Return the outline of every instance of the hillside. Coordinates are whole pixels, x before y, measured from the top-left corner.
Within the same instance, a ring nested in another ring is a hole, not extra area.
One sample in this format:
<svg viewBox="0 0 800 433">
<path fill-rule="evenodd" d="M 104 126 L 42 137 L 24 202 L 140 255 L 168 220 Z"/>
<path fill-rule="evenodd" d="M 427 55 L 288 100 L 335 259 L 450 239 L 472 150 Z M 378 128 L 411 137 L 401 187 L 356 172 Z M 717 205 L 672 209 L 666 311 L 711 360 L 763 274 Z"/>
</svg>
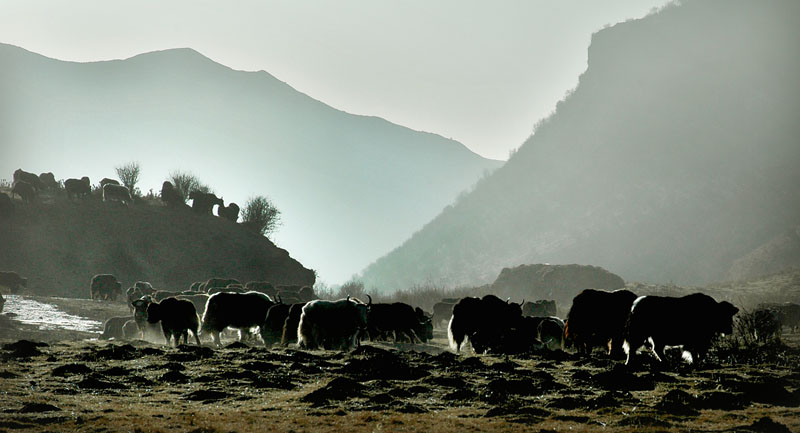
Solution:
<svg viewBox="0 0 800 433">
<path fill-rule="evenodd" d="M 186 48 L 149 53 L 123 60 L 77 63 L 50 59 L 13 46 L 0 44 L 0 144 L 4 152 L 0 162 L 0 179 L 8 179 L 18 167 L 34 173 L 53 172 L 57 179 L 89 177 L 95 184 L 104 177 L 115 177 L 114 167 L 137 160 L 142 168 L 141 191 L 158 190 L 171 171 L 190 171 L 227 201 L 237 202 L 241 207 L 250 196 L 267 195 L 283 213 L 283 224 L 272 240 L 288 249 L 329 283 L 341 282 L 401 242 L 486 172 L 501 164 L 476 155 L 460 143 L 432 134 L 413 131 L 378 118 L 352 115 L 337 110 L 291 88 L 268 73 L 234 71 Z"/>
<path fill-rule="evenodd" d="M 800 220 L 800 145 L 800 85 L 800 55 L 798 51 L 800 3 L 785 0 L 772 2 L 711 0 L 681 2 L 644 18 L 619 24 L 594 34 L 589 50 L 588 65 L 576 88 L 507 162 L 400 246 L 362 271 L 365 285 L 386 290 L 431 282 L 442 285 L 477 285 L 491 282 L 504 267 L 535 263 L 598 265 L 630 281 L 700 285 L 723 279 L 733 262 L 784 231 L 796 226 Z"/>
<path fill-rule="evenodd" d="M 192 282 L 219 276 L 238 279 L 243 282 L 255 280 L 271 282 L 276 285 L 314 285 L 314 273 L 289 256 L 288 252 L 277 247 L 264 237 L 221 218 L 210 216 L 199 216 L 187 211 L 168 209 L 156 201 L 148 201 L 126 207 L 115 202 L 105 203 L 95 197 L 70 201 L 63 197 L 45 197 L 40 202 L 27 205 L 17 204 L 14 216 L 2 219 L 0 229 L 0 270 L 12 270 L 29 279 L 27 293 L 72 297 L 89 297 L 89 284 L 93 274 L 114 273 L 126 289 L 138 280 L 150 281 L 157 289 L 187 289 Z"/>
</svg>

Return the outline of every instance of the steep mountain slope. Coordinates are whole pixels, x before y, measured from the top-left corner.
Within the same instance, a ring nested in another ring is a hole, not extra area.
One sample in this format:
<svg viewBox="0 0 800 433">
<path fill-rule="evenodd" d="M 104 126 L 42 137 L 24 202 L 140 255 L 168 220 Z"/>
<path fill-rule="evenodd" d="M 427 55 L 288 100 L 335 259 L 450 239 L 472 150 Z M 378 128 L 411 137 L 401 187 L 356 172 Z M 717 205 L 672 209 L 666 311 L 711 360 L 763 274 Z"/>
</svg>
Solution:
<svg viewBox="0 0 800 433">
<path fill-rule="evenodd" d="M 577 87 L 511 159 L 453 206 L 448 208 L 393 252 L 375 262 L 362 273 L 366 285 L 389 289 L 432 281 L 439 284 L 477 284 L 491 282 L 503 268 L 528 263 L 583 263 L 601 266 L 629 280 L 699 284 L 722 279 L 732 262 L 800 221 L 800 97 L 800 55 L 798 51 L 800 4 L 790 1 L 711 1 L 686 1 L 639 20 L 626 22 L 596 33 L 590 46 L 588 66 Z"/>
<path fill-rule="evenodd" d="M 189 211 L 169 209 L 157 201 L 146 201 L 127 207 L 115 202 L 103 203 L 98 196 L 70 201 L 62 195 L 43 194 L 42 200 L 29 205 L 17 204 L 14 214 L 0 219 L 0 270 L 12 270 L 29 279 L 27 293 L 76 297 L 89 297 L 89 281 L 97 273 L 113 273 L 127 288 L 137 280 L 150 281 L 157 289 L 186 290 L 192 282 L 219 276 L 247 281 L 269 281 L 276 285 L 314 285 L 314 273 L 289 256 L 288 252 L 277 247 L 265 238 L 219 217 L 196 215 Z"/>
<path fill-rule="evenodd" d="M 115 177 L 114 167 L 136 159 L 142 166 L 141 190 L 158 189 L 172 170 L 191 171 L 226 200 L 243 205 L 250 196 L 268 195 L 283 213 L 283 225 L 274 238 L 329 282 L 343 281 L 379 255 L 384 254 L 432 217 L 489 169 L 501 164 L 475 155 L 458 142 L 400 127 L 381 119 L 347 114 L 310 98 L 264 72 L 238 72 L 218 64 L 189 49 L 177 49 L 140 55 L 126 60 L 86 63 L 65 62 L 49 59 L 9 45 L 0 45 L 0 145 L 4 149 L 0 164 L 0 178 L 9 179 L 16 168 L 38 173 L 52 170 L 58 179 L 87 176 L 95 183 L 104 177 Z"/>
</svg>

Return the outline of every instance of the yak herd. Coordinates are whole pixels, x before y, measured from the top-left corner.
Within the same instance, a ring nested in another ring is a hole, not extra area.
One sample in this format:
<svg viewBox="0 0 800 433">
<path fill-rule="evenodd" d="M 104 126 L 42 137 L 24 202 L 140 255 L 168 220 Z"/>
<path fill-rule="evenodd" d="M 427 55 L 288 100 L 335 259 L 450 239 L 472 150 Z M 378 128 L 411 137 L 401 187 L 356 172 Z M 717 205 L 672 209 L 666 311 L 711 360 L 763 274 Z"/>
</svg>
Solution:
<svg viewBox="0 0 800 433">
<path fill-rule="evenodd" d="M 209 335 L 216 346 L 221 346 L 221 333 L 229 328 L 238 330 L 240 339 L 255 338 L 250 330 L 257 329 L 264 345 L 297 343 L 301 348 L 343 350 L 355 347 L 364 338 L 423 343 L 433 338 L 433 327 L 430 316 L 420 309 L 403 303 L 373 304 L 371 296 L 367 295 L 368 303 L 352 297 L 335 301 L 316 299 L 313 289 L 307 286 L 274 286 L 267 282 L 252 281 L 243 285 L 236 279 L 212 278 L 205 282 L 192 283 L 189 290 L 179 292 L 154 289 L 149 282 L 138 281 L 124 292 L 132 313 L 131 316 L 112 317 L 106 321 L 101 338 L 150 339 L 163 338 L 167 344 L 187 343 L 189 331 L 200 345 L 199 334 Z M 121 284 L 112 274 L 100 274 L 93 277 L 90 286 L 90 294 L 93 299 L 115 300 L 123 293 Z M 160 324 L 160 334 L 155 327 Z"/>
<path fill-rule="evenodd" d="M 682 346 L 684 357 L 696 364 L 702 362 L 716 335 L 733 333 L 733 319 L 740 309 L 726 301 L 718 302 L 706 294 L 696 293 L 681 297 L 639 296 L 628 290 L 607 291 L 587 289 L 575 296 L 565 321 L 556 316 L 555 302 L 547 300 L 517 303 L 501 299 L 494 295 L 445 299 L 433 306 L 433 315 L 405 303 L 373 303 L 369 294 L 366 301 L 352 297 L 336 300 L 318 300 L 310 287 L 283 286 L 275 287 L 265 282 L 250 282 L 244 285 L 235 280 L 213 278 L 205 282 L 195 282 L 187 292 L 173 292 L 153 289 L 149 283 L 139 281 L 127 290 L 127 300 L 134 315 L 108 320 L 102 337 L 165 339 L 168 345 L 174 339 L 177 345 L 180 337 L 187 343 L 189 330 L 199 344 L 199 334 L 208 335 L 216 346 L 221 346 L 220 334 L 228 328 L 239 331 L 239 339 L 260 337 L 264 345 L 296 343 L 299 347 L 309 349 L 348 350 L 358 346 L 362 340 L 390 340 L 396 342 L 423 343 L 432 339 L 434 326 L 440 327 L 446 319 L 447 335 L 451 349 L 459 353 L 468 342 L 475 353 L 517 354 L 545 348 L 555 350 L 571 346 L 579 353 L 587 356 L 599 346 L 612 358 L 631 362 L 640 348 L 645 347 L 659 360 L 664 359 L 666 347 Z M 796 304 L 776 304 L 761 309 L 781 325 L 796 327 L 800 324 L 800 307 Z M 92 282 L 91 294 L 115 292 L 121 294 L 121 285 L 111 275 L 96 275 Z M 157 323 L 161 325 L 160 334 L 152 329 Z"/>
<path fill-rule="evenodd" d="M 0 217 L 13 215 L 15 211 L 13 200 L 14 196 L 19 196 L 23 203 L 30 203 L 37 198 L 42 191 L 49 190 L 57 191 L 61 186 L 51 171 L 38 175 L 18 169 L 13 174 L 13 180 L 10 198 L 6 193 L 0 193 Z M 226 207 L 223 198 L 218 198 L 215 194 L 196 190 L 189 192 L 189 197 L 192 201 L 191 210 L 197 214 L 208 215 L 212 214 L 213 206 L 217 206 L 217 216 L 235 222 L 239 219 L 240 207 L 235 203 L 229 203 Z M 125 205 L 130 205 L 133 201 L 131 191 L 114 179 L 104 178 L 99 183 L 99 188 L 104 202 L 119 202 Z M 70 178 L 63 181 L 63 189 L 70 201 L 76 198 L 82 199 L 92 195 L 92 187 L 89 177 L 84 176 L 79 179 L 75 178 Z M 171 182 L 164 180 L 160 194 L 162 202 L 168 207 L 173 208 L 188 209 L 191 207 L 185 203 L 184 199 Z"/>
</svg>

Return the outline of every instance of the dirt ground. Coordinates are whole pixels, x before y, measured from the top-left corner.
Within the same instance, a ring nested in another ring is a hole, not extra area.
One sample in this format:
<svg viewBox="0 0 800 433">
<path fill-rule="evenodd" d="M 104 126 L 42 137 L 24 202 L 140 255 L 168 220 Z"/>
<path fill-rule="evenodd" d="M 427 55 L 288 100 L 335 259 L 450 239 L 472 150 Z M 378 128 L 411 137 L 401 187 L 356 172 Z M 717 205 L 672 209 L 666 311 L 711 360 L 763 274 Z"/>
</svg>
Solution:
<svg viewBox="0 0 800 433">
<path fill-rule="evenodd" d="M 717 349 L 701 370 L 675 361 L 662 367 L 645 356 L 639 365 L 629 368 L 598 353 L 588 360 L 570 352 L 541 352 L 511 357 L 452 353 L 446 349 L 443 331 L 438 330 L 431 345 L 400 345 L 367 342 L 351 353 L 272 348 L 229 341 L 223 349 L 190 345 L 173 348 L 141 341 L 121 342 L 96 340 L 99 333 L 40 328 L 23 324 L 6 314 L 0 314 L 0 431 L 82 432 L 151 431 L 219 432 L 438 431 L 746 431 L 769 432 L 800 431 L 800 354 L 797 333 L 784 336 L 785 345 L 772 345 L 750 350 Z M 128 313 L 122 303 L 58 298 L 34 298 L 57 305 L 64 312 L 96 320 Z"/>
</svg>

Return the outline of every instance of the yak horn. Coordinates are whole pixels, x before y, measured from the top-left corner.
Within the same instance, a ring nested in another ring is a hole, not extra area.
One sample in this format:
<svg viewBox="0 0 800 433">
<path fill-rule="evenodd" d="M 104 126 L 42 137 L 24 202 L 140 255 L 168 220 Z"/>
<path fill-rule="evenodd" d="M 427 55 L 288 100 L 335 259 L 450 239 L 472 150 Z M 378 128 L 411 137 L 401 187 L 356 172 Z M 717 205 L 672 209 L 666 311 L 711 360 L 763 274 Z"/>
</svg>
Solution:
<svg viewBox="0 0 800 433">
<path fill-rule="evenodd" d="M 368 294 L 365 295 L 368 297 L 369 301 L 370 302 L 366 305 L 371 306 L 372 304 L 372 299 L 370 295 Z"/>
</svg>

